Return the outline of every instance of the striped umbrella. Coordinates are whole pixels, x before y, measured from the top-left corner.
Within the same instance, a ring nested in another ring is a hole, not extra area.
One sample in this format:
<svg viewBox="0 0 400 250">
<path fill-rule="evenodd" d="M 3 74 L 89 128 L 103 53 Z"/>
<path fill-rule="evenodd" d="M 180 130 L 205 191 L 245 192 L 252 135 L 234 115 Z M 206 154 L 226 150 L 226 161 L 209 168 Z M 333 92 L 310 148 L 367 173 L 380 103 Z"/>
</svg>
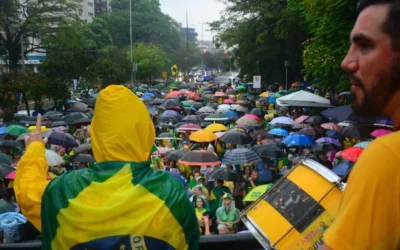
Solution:
<svg viewBox="0 0 400 250">
<path fill-rule="evenodd" d="M 253 151 L 249 149 L 243 148 L 240 148 L 232 150 L 225 154 L 223 159 L 225 164 L 233 165 L 237 165 L 248 164 L 256 161 L 260 159 L 258 155 Z"/>
</svg>

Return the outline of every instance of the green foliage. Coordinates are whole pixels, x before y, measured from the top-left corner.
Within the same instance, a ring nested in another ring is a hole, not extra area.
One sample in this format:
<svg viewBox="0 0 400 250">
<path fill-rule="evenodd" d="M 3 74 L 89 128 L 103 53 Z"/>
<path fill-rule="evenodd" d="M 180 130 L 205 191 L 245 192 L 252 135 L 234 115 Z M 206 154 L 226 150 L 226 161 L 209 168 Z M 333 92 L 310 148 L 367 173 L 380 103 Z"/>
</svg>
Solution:
<svg viewBox="0 0 400 250">
<path fill-rule="evenodd" d="M 136 43 L 134 46 L 134 55 L 135 61 L 138 65 L 138 69 L 137 76 L 142 79 L 153 77 L 160 77 L 162 72 L 163 71 L 167 71 L 168 67 L 171 62 L 170 62 L 168 53 L 164 50 L 162 46 L 156 44 L 146 43 Z M 126 58 L 130 58 L 129 51 Z"/>
<path fill-rule="evenodd" d="M 181 39 L 179 48 L 176 49 L 171 55 L 173 62 L 177 64 L 180 71 L 183 72 L 189 73 L 190 70 L 201 63 L 201 54 L 200 50 L 195 43 L 189 41 L 189 43 L 188 44 L 186 40 Z"/>
</svg>

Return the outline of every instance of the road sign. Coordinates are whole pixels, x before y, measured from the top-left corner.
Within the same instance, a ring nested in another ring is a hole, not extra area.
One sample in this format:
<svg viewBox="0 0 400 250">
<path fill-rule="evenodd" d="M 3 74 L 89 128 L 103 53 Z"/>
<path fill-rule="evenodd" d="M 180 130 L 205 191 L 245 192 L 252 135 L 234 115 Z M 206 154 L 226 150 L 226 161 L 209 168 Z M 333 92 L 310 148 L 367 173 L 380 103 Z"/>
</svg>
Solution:
<svg viewBox="0 0 400 250">
<path fill-rule="evenodd" d="M 167 78 L 168 74 L 168 72 L 162 72 L 162 78 L 165 79 Z"/>
<path fill-rule="evenodd" d="M 133 71 L 134 73 L 138 71 L 138 66 L 135 62 L 133 65 L 132 73 Z"/>
<path fill-rule="evenodd" d="M 261 88 L 261 76 L 253 76 L 253 88 Z"/>
</svg>

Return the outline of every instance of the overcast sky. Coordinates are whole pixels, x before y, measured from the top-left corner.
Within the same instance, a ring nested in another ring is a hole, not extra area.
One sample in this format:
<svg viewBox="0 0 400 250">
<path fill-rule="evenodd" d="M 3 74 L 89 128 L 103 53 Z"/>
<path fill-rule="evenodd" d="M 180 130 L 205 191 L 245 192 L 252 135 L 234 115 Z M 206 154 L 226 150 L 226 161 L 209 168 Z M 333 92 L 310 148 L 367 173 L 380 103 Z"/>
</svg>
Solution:
<svg viewBox="0 0 400 250">
<path fill-rule="evenodd" d="M 188 13 L 188 19 L 189 27 L 196 28 L 198 35 L 198 40 L 201 40 L 202 27 L 202 23 L 212 22 L 213 21 L 219 20 L 220 14 L 225 8 L 224 4 L 216 0 L 160 0 L 162 12 L 166 13 L 178 22 L 184 24 L 186 27 L 186 10 Z M 205 23 L 204 25 L 204 30 L 203 35 L 205 41 L 211 41 L 213 36 L 212 32 L 206 31 L 210 29 Z"/>
</svg>

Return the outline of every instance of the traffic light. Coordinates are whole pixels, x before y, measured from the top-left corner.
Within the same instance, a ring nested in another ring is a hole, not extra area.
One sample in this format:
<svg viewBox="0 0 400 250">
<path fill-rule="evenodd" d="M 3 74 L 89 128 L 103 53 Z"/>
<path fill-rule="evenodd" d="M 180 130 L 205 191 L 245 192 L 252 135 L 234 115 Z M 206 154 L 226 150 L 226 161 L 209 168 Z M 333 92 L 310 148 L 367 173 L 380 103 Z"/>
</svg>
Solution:
<svg viewBox="0 0 400 250">
<path fill-rule="evenodd" d="M 205 49 L 203 49 L 202 52 L 203 55 L 207 54 L 207 50 Z"/>
</svg>

